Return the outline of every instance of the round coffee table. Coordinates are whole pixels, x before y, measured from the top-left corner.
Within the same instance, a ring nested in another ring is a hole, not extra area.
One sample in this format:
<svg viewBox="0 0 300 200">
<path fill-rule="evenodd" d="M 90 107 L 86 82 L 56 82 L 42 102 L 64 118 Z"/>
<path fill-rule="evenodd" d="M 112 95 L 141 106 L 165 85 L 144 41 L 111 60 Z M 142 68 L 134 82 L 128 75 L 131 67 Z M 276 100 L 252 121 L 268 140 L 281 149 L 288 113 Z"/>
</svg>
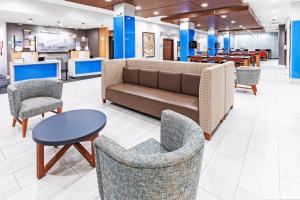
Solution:
<svg viewBox="0 0 300 200">
<path fill-rule="evenodd" d="M 93 167 L 95 167 L 95 159 L 93 145 L 93 140 L 98 137 L 98 133 L 105 127 L 106 123 L 106 118 L 105 114 L 101 112 L 96 110 L 83 109 L 81 110 L 75 110 L 62 113 L 48 118 L 42 121 L 33 129 L 32 134 L 33 139 L 37 144 L 37 178 L 40 179 L 45 176 L 45 175 L 51 168 L 64 154 L 71 146 L 74 146 L 90 164 Z M 44 146 L 63 146 L 53 158 L 44 166 Z M 91 154 L 79 143 L 86 141 L 91 141 Z"/>
</svg>

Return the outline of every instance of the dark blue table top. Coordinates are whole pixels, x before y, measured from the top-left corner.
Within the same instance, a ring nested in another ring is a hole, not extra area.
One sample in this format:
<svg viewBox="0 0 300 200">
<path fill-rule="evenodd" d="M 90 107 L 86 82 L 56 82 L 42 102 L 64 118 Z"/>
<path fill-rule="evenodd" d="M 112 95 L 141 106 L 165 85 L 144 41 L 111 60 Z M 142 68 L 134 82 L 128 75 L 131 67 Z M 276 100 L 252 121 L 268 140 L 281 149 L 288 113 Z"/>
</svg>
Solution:
<svg viewBox="0 0 300 200">
<path fill-rule="evenodd" d="M 81 110 L 75 110 L 62 113 L 48 118 L 42 121 L 33 129 L 32 134 L 33 140 L 37 143 L 52 146 L 57 146 L 69 144 L 72 144 L 83 141 L 94 134 L 98 134 L 104 127 L 106 123 L 106 118 L 105 114 L 101 112 L 96 110 L 83 109 Z"/>
</svg>

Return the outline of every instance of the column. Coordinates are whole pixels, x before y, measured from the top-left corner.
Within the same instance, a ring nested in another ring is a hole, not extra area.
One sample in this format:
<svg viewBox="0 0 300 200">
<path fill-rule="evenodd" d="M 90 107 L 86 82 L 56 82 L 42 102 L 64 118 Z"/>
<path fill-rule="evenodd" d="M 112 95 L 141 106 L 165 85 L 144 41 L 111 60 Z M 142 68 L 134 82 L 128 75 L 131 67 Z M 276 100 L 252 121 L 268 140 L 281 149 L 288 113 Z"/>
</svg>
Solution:
<svg viewBox="0 0 300 200">
<path fill-rule="evenodd" d="M 196 55 L 195 54 L 195 48 L 190 48 L 190 42 L 194 41 L 195 34 L 194 25 L 193 23 L 184 21 L 186 22 L 181 22 L 180 27 L 180 61 L 188 62 L 188 57 Z"/>
<path fill-rule="evenodd" d="M 296 1 L 298 2 L 292 2 L 291 6 L 292 10 L 291 15 L 291 20 L 290 39 L 290 77 L 296 79 L 300 79 L 300 36 L 299 38 L 300 32 L 300 2 Z"/>
<path fill-rule="evenodd" d="M 99 51 L 100 49 L 99 53 L 99 57 L 105 58 L 109 58 L 109 32 L 108 27 L 103 27 L 99 28 Z"/>
<path fill-rule="evenodd" d="M 114 25 L 114 57 L 115 59 L 124 58 L 134 58 L 135 56 L 135 6 L 127 3 L 122 3 L 114 6 L 114 21 L 113 19 Z"/>
<path fill-rule="evenodd" d="M 208 56 L 215 56 L 217 52 L 217 46 L 216 48 L 217 40 L 217 36 L 215 32 L 215 30 L 209 30 L 208 33 Z"/>
<path fill-rule="evenodd" d="M 224 51 L 225 53 L 229 53 L 230 51 L 230 37 L 229 33 L 225 33 L 223 39 Z"/>
</svg>

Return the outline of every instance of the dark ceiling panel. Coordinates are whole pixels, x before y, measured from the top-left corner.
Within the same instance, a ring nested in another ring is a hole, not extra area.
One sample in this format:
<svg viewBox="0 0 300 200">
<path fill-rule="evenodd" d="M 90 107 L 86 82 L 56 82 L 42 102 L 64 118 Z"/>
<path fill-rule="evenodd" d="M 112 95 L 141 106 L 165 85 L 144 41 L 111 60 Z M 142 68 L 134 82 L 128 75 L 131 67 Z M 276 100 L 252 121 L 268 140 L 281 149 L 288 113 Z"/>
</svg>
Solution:
<svg viewBox="0 0 300 200">
<path fill-rule="evenodd" d="M 124 2 L 130 3 L 137 6 L 141 6 L 141 10 L 137 10 L 136 13 L 137 16 L 146 17 L 154 17 L 154 11 L 159 12 L 159 16 L 168 16 L 169 19 L 163 19 L 164 21 L 175 24 L 179 24 L 180 22 L 178 14 L 189 13 L 202 13 L 195 18 L 191 18 L 190 21 L 195 23 L 195 28 L 206 31 L 210 28 L 214 28 L 217 30 L 230 30 L 241 29 L 239 25 L 250 29 L 257 28 L 261 28 L 260 22 L 258 22 L 250 9 L 246 9 L 238 10 L 245 6 L 242 2 L 242 0 L 112 0 L 111 2 L 107 2 L 104 0 L 66 0 L 68 1 L 81 4 L 112 10 L 114 5 Z M 215 16 L 214 12 L 207 12 L 213 9 L 219 9 L 219 13 Z M 226 13 L 227 17 L 226 19 L 221 18 L 222 11 Z M 202 3 L 207 3 L 208 7 L 204 8 L 200 7 Z M 234 25 L 229 22 L 233 20 L 237 22 Z M 231 12 L 226 12 L 227 7 Z M 197 24 L 202 24 L 198 28 Z"/>
</svg>

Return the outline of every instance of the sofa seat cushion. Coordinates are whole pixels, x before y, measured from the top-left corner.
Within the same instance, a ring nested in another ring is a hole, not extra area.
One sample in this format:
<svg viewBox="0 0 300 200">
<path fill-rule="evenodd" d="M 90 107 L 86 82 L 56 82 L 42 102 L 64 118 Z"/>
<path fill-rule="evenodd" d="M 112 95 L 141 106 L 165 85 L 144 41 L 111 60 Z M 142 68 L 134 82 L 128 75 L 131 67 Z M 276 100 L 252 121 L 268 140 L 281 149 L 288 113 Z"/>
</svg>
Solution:
<svg viewBox="0 0 300 200">
<path fill-rule="evenodd" d="M 199 102 L 198 97 L 190 96 L 178 93 L 166 91 L 158 89 L 150 88 L 142 86 L 123 83 L 108 87 L 106 91 L 107 99 L 113 102 L 150 115 L 160 118 L 162 110 L 169 109 L 187 116 L 189 117 L 198 123 L 199 121 L 198 106 Z"/>
<path fill-rule="evenodd" d="M 168 153 L 168 152 L 159 142 L 152 138 L 151 138 L 129 149 L 129 153 L 130 152 L 137 154 L 144 154 L 148 155 L 155 154 Z"/>
<path fill-rule="evenodd" d="M 44 113 L 55 110 L 58 108 L 62 108 L 63 104 L 62 100 L 57 99 L 52 97 L 37 97 L 33 98 L 30 98 L 23 101 L 22 100 L 21 107 L 19 113 L 19 117 L 22 119 L 27 119 L 41 114 Z"/>
</svg>

